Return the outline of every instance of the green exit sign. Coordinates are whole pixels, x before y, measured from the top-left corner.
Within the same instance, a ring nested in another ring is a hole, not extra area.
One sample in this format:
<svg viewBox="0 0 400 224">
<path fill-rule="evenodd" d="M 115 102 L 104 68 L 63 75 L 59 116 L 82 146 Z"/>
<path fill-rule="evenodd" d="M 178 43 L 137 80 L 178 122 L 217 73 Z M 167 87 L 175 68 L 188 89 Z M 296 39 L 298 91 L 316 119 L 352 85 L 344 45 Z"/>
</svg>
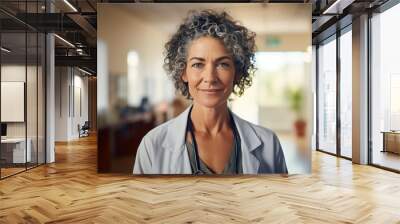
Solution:
<svg viewBox="0 0 400 224">
<path fill-rule="evenodd" d="M 266 45 L 269 47 L 277 47 L 281 44 L 281 40 L 277 37 L 267 37 L 266 40 Z"/>
</svg>

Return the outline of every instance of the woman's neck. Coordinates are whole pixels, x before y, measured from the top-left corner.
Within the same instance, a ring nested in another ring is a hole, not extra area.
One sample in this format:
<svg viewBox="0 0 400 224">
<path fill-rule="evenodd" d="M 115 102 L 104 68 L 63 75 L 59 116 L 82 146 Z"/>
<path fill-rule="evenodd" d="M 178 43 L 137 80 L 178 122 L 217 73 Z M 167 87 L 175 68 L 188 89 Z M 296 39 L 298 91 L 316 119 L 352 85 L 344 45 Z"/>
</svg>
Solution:
<svg viewBox="0 0 400 224">
<path fill-rule="evenodd" d="M 230 130 L 229 113 L 227 105 L 225 104 L 215 108 L 208 108 L 194 103 L 191 113 L 191 118 L 195 131 L 212 136 L 216 135 L 220 132 L 226 130 Z"/>
</svg>

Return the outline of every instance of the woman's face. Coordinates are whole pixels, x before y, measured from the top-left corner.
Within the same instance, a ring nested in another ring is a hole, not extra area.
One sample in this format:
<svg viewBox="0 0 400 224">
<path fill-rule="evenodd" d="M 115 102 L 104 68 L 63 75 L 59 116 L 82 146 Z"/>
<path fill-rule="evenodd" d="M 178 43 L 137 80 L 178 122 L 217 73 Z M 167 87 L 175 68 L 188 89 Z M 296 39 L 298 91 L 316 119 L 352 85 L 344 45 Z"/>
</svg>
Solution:
<svg viewBox="0 0 400 224">
<path fill-rule="evenodd" d="M 224 104 L 225 104 L 230 94 L 232 93 L 235 76 L 235 69 L 233 59 L 221 41 L 212 37 L 200 37 L 192 42 L 189 46 L 186 67 L 182 75 L 183 81 L 187 82 L 189 87 L 189 92 L 195 103 L 196 103 L 209 108 L 215 108 Z"/>
</svg>

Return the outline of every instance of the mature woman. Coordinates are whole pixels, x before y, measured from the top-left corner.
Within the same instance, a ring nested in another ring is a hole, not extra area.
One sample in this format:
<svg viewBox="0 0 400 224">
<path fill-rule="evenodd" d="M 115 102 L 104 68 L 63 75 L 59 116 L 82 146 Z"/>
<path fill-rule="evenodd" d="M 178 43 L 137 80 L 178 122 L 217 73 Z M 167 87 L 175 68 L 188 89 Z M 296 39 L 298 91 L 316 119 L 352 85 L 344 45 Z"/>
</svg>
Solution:
<svg viewBox="0 0 400 224">
<path fill-rule="evenodd" d="M 176 88 L 185 96 L 193 101 L 192 105 L 177 117 L 151 130 L 143 139 L 137 153 L 133 173 L 138 174 L 248 174 L 271 173 L 287 173 L 284 155 L 278 138 L 271 130 L 252 124 L 240 118 L 229 110 L 226 102 L 231 94 L 242 95 L 245 88 L 251 85 L 252 77 L 255 70 L 254 64 L 255 34 L 231 19 L 226 12 L 219 13 L 209 10 L 191 12 L 184 22 L 166 45 L 165 69 L 172 78 Z"/>
</svg>

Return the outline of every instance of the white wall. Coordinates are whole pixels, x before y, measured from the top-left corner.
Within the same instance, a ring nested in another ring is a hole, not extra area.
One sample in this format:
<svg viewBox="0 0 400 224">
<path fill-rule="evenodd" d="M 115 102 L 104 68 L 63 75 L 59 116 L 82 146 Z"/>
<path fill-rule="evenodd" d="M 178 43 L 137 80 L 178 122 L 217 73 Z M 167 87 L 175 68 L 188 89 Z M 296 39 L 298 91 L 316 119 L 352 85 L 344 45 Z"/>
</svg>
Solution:
<svg viewBox="0 0 400 224">
<path fill-rule="evenodd" d="M 56 67 L 55 70 L 55 127 L 55 141 L 67 141 L 68 137 L 68 127 L 67 122 L 69 114 L 68 113 L 68 98 L 69 100 L 68 91 L 69 79 L 68 74 L 68 67 Z"/>
<path fill-rule="evenodd" d="M 73 114 L 72 112 L 71 129 L 70 136 L 73 138 L 77 138 L 79 137 L 78 128 L 77 129 L 78 123 L 81 127 L 83 125 L 85 121 L 88 121 L 88 104 L 89 106 L 88 99 L 88 80 L 87 76 L 81 76 L 82 72 L 77 74 L 75 69 L 74 74 L 74 83 L 73 81 L 74 89 L 74 93 L 73 91 L 74 96 L 72 97 L 74 100 L 74 107 L 72 108 Z M 73 103 L 71 101 L 71 107 Z M 80 111 L 81 108 L 81 113 Z"/>
<path fill-rule="evenodd" d="M 77 69 L 69 67 L 56 67 L 55 98 L 55 122 L 56 124 L 55 141 L 67 141 L 79 138 L 78 128 L 78 124 L 83 125 L 88 119 L 88 78 L 85 76 Z M 79 106 L 81 105 L 82 112 L 80 114 Z"/>
<path fill-rule="evenodd" d="M 27 81 L 25 80 L 26 70 L 25 72 L 26 67 L 21 65 L 2 65 L 1 68 L 1 81 L 19 81 L 23 82 Z M 13 122 L 11 123 L 7 123 L 7 137 L 25 137 L 25 122 Z M 32 67 L 27 67 L 28 71 L 32 69 Z M 6 108 L 1 108 L 1 110 L 6 110 Z"/>
<path fill-rule="evenodd" d="M 21 64 L 5 64 L 1 66 L 1 82 L 24 82 L 26 87 L 26 99 L 22 103 L 22 108 L 17 108 L 20 110 L 19 113 L 26 114 L 26 120 L 19 122 L 6 122 L 7 126 L 7 137 L 12 138 L 24 138 L 25 134 L 30 141 L 31 154 L 33 162 L 36 162 L 36 158 L 39 158 L 39 163 L 44 163 L 44 136 L 45 132 L 44 127 L 45 126 L 44 107 L 45 92 L 44 88 L 44 74 L 42 71 L 42 67 L 19 65 Z M 14 113 L 11 111 L 6 110 L 13 110 L 13 108 L 7 107 L 1 107 L 2 112 Z M 24 90 L 20 90 L 20 94 L 24 94 Z M 8 96 L 2 94 L 2 98 Z M 37 157 L 37 152 L 40 155 Z"/>
<path fill-rule="evenodd" d="M 116 7 L 107 7 L 107 4 L 101 4 L 97 7 L 99 12 L 98 19 L 98 39 L 101 39 L 102 46 L 107 49 L 107 66 L 108 72 L 103 74 L 98 74 L 100 80 L 101 76 L 109 74 L 109 80 L 117 79 L 121 79 L 123 82 L 116 82 L 127 86 L 115 86 L 115 90 L 110 90 L 110 104 L 114 105 L 116 100 L 121 97 L 120 89 L 125 89 L 122 98 L 126 100 L 129 105 L 137 105 L 143 95 L 147 95 L 151 103 L 157 103 L 164 100 L 171 100 L 174 96 L 174 90 L 172 82 L 168 80 L 168 78 L 163 69 L 163 55 L 164 45 L 169 37 L 169 34 L 162 31 L 152 24 L 129 12 Z M 138 57 L 138 64 L 129 68 L 128 61 L 128 56 L 129 52 L 135 52 Z M 118 21 L 118 26 L 115 26 L 115 21 Z"/>
<path fill-rule="evenodd" d="M 29 75 L 34 73 L 36 75 L 36 67 L 30 66 L 25 67 L 25 65 L 1 65 L 1 81 L 6 81 L 4 82 L 11 81 L 26 82 L 25 78 L 26 74 L 26 68 Z M 25 130 L 26 122 L 11 122 L 7 124 L 7 137 L 25 137 Z M 36 88 L 27 88 L 27 103 L 31 103 L 36 97 Z M 36 124 L 36 113 L 28 113 L 27 115 L 28 123 L 34 120 Z M 33 124 L 29 123 L 28 128 L 28 136 L 29 138 L 29 133 L 33 133 L 32 132 L 30 128 L 33 128 L 32 130 L 36 130 L 36 125 L 34 128 Z M 29 85 L 36 85 L 36 83 L 30 83 L 34 81 L 29 80 Z M 5 110 L 8 108 L 1 108 L 1 110 Z M 30 106 L 33 106 L 36 108 L 36 104 Z M 27 112 L 31 112 L 31 108 L 30 110 Z"/>
</svg>

